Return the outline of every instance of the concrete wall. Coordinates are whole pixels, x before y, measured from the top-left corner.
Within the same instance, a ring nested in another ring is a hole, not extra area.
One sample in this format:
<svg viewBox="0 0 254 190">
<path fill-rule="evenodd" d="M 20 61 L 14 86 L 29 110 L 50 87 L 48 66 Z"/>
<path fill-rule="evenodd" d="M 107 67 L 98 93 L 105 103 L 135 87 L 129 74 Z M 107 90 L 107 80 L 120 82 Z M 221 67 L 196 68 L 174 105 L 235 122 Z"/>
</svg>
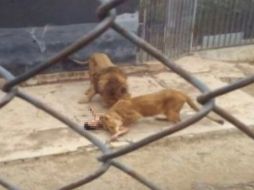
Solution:
<svg viewBox="0 0 254 190">
<path fill-rule="evenodd" d="M 85 34 L 95 27 L 98 22 L 95 14 L 96 8 L 98 5 L 96 1 L 92 0 L 30 0 L 21 0 L 23 1 L 14 0 L 10 1 L 4 0 L 0 2 L 0 64 L 9 69 L 16 74 L 20 74 L 43 62 L 53 55 Z M 86 59 L 92 52 L 103 52 L 108 53 L 115 62 L 124 62 L 135 61 L 136 55 L 136 47 L 112 30 L 109 30 L 90 45 L 73 56 L 78 59 Z M 119 23 L 131 32 L 137 33 L 138 29 L 138 2 L 133 0 L 118 8 L 119 17 L 116 19 Z M 56 71 L 77 70 L 84 68 L 71 62 L 65 61 L 64 63 L 58 64 L 46 71 L 47 73 Z"/>
<path fill-rule="evenodd" d="M 207 59 L 222 61 L 233 62 L 254 62 L 254 45 L 248 45 L 244 46 L 241 46 L 225 48 L 210 50 L 202 51 L 194 53 L 201 57 Z"/>
</svg>

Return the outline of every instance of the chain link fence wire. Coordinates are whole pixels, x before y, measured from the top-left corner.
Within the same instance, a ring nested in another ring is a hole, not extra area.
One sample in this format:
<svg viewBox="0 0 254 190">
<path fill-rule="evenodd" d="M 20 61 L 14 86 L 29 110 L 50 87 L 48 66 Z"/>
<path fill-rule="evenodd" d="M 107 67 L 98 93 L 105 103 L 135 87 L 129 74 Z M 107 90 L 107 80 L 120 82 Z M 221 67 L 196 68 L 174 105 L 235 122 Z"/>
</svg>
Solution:
<svg viewBox="0 0 254 190">
<path fill-rule="evenodd" d="M 211 91 L 208 86 L 187 71 L 172 62 L 158 50 L 145 41 L 134 33 L 130 33 L 117 23 L 115 22 L 116 14 L 115 8 L 123 3 L 126 0 L 97 0 L 101 3 L 97 11 L 97 15 L 100 21 L 96 27 L 90 32 L 54 56 L 44 63 L 19 76 L 15 77 L 7 70 L 0 66 L 0 76 L 6 80 L 6 81 L 1 90 L 5 93 L 4 97 L 0 100 L 0 108 L 8 104 L 13 98 L 17 97 L 22 99 L 47 113 L 60 121 L 77 133 L 87 139 L 100 150 L 102 154 L 97 159 L 100 165 L 98 165 L 98 169 L 88 174 L 83 179 L 74 179 L 72 183 L 60 187 L 59 190 L 68 190 L 76 188 L 86 184 L 98 178 L 106 172 L 107 172 L 110 167 L 114 167 L 122 171 L 144 185 L 149 189 L 156 190 L 160 189 L 154 182 L 146 178 L 133 169 L 113 159 L 116 158 L 138 149 L 162 138 L 170 135 L 186 128 L 197 122 L 207 115 L 212 110 L 254 140 L 254 131 L 248 126 L 222 108 L 215 104 L 215 98 L 243 87 L 254 82 L 254 75 L 221 88 Z M 83 127 L 77 124 L 64 115 L 61 114 L 41 101 L 20 90 L 17 86 L 26 80 L 31 78 L 52 65 L 57 63 L 93 42 L 98 37 L 110 28 L 116 31 L 134 44 L 145 51 L 153 57 L 161 62 L 198 89 L 202 93 L 197 99 L 198 102 L 203 105 L 199 112 L 190 118 L 184 120 L 163 131 L 145 138 L 135 143 L 126 146 L 117 150 L 113 150 L 110 148 L 99 139 L 94 136 L 91 132 L 83 130 Z M 9 190 L 20 190 L 22 189 L 4 179 L 0 178 L 0 185 Z"/>
</svg>

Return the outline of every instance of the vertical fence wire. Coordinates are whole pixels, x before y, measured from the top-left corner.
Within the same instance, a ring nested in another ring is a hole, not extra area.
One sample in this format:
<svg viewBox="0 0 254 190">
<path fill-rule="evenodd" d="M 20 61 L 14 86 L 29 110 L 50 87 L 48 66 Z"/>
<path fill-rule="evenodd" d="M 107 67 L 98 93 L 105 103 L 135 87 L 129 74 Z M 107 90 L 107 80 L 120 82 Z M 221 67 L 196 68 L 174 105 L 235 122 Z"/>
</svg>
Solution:
<svg viewBox="0 0 254 190">
<path fill-rule="evenodd" d="M 254 19 L 254 0 L 244 0 L 246 1 L 238 0 L 170 0 L 156 1 L 148 0 L 149 3 L 143 7 L 147 18 L 146 22 L 144 25 L 143 29 L 147 31 L 147 35 L 142 37 L 164 53 L 172 58 L 177 58 L 190 52 L 195 51 L 244 45 L 253 44 L 254 42 L 254 27 L 253 23 Z M 165 25 L 159 25 L 162 27 L 159 27 L 158 20 L 160 17 L 165 20 Z M 163 16 L 157 12 L 165 12 L 165 16 Z M 147 60 L 152 59 L 152 56 L 147 56 Z M 159 33 L 163 30 L 164 34 Z M 163 46 L 162 40 L 165 42 Z"/>
</svg>

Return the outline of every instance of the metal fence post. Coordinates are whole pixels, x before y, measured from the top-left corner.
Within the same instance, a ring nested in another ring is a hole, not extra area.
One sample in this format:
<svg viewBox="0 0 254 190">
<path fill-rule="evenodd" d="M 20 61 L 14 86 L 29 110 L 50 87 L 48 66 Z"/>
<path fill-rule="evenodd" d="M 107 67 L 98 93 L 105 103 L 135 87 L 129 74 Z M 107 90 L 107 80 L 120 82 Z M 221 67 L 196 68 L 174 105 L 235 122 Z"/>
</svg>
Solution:
<svg viewBox="0 0 254 190">
<path fill-rule="evenodd" d="M 194 0 L 193 14 L 192 19 L 192 26 L 191 31 L 190 46 L 190 52 L 192 52 L 193 48 L 194 34 L 196 19 L 197 14 L 197 10 L 198 0 Z"/>
</svg>

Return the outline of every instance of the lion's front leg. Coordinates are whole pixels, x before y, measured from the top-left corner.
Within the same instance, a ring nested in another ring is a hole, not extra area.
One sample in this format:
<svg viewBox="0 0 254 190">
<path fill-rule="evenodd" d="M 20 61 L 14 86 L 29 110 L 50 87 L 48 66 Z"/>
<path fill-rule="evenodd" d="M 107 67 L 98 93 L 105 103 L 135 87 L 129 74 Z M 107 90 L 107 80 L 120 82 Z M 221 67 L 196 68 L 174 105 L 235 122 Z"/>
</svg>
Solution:
<svg viewBox="0 0 254 190">
<path fill-rule="evenodd" d="M 78 103 L 81 104 L 87 103 L 91 101 L 91 100 L 95 95 L 96 93 L 93 86 L 90 86 L 88 90 L 85 92 L 85 96 L 81 99 L 80 99 Z"/>
</svg>

